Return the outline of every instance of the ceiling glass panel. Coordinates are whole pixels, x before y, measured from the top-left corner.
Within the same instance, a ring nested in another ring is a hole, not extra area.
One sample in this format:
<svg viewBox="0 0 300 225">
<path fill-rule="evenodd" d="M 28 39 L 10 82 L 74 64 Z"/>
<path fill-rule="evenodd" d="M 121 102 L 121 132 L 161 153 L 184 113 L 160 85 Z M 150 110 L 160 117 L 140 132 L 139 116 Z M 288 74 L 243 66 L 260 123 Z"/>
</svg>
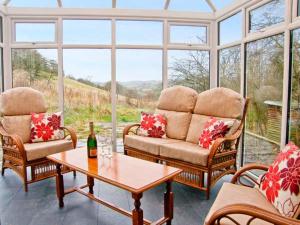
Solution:
<svg viewBox="0 0 300 225">
<path fill-rule="evenodd" d="M 11 0 L 9 4 L 9 6 L 18 7 L 57 7 L 57 1 L 55 0 L 22 0 Z"/>
<path fill-rule="evenodd" d="M 165 0 L 117 0 L 117 8 L 135 9 L 163 9 L 164 7 Z"/>
<path fill-rule="evenodd" d="M 212 10 L 205 0 L 170 0 L 169 8 L 170 10 L 183 11 L 197 11 L 208 12 L 212 12 Z"/>
<path fill-rule="evenodd" d="M 216 8 L 219 9 L 221 9 L 231 4 L 234 0 L 211 0 Z"/>
<path fill-rule="evenodd" d="M 63 7 L 68 8 L 111 8 L 112 6 L 112 0 L 62 0 L 62 3 Z"/>
</svg>

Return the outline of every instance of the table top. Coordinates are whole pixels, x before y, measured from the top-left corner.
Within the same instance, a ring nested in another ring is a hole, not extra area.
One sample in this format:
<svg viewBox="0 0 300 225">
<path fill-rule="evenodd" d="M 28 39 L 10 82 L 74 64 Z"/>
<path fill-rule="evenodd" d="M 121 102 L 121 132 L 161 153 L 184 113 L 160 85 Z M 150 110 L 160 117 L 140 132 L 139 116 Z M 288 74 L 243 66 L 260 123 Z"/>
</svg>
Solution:
<svg viewBox="0 0 300 225">
<path fill-rule="evenodd" d="M 55 154 L 48 156 L 49 159 L 63 165 L 92 177 L 134 193 L 141 193 L 171 179 L 178 174 L 183 170 L 172 167 L 128 156 L 118 153 L 114 153 L 111 159 L 98 156 L 98 158 L 88 158 L 86 147 L 77 148 L 77 149 Z"/>
</svg>

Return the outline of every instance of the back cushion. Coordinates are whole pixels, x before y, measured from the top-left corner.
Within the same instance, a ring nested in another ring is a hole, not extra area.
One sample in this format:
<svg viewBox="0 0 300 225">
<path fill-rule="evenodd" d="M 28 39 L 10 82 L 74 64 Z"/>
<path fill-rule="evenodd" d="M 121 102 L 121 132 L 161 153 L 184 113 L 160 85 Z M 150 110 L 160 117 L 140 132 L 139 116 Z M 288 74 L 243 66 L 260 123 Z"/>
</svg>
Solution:
<svg viewBox="0 0 300 225">
<path fill-rule="evenodd" d="M 225 118 L 241 119 L 243 115 L 243 111 L 245 102 L 243 96 L 236 92 L 230 89 L 226 88 L 213 88 L 215 89 L 208 90 L 203 92 L 198 95 L 197 101 L 194 109 L 194 113 L 196 114 L 210 116 Z"/>
<path fill-rule="evenodd" d="M 166 133 L 168 138 L 176 139 L 181 140 L 185 140 L 188 131 L 192 116 L 192 114 L 188 112 L 177 112 L 173 111 L 161 110 L 157 109 L 156 112 L 157 113 L 163 114 L 167 119 Z"/>
<path fill-rule="evenodd" d="M 31 115 L 23 115 L 19 116 L 4 116 L 1 122 L 2 122 L 3 127 L 8 134 L 14 134 L 18 135 L 21 138 L 24 143 L 28 143 L 30 141 L 31 127 Z"/>
<path fill-rule="evenodd" d="M 163 110 L 182 112 L 192 112 L 195 106 L 198 94 L 196 91 L 190 88 L 182 86 L 172 86 L 174 87 L 167 88 L 162 91 L 160 96 L 158 102 L 157 108 Z"/>
</svg>

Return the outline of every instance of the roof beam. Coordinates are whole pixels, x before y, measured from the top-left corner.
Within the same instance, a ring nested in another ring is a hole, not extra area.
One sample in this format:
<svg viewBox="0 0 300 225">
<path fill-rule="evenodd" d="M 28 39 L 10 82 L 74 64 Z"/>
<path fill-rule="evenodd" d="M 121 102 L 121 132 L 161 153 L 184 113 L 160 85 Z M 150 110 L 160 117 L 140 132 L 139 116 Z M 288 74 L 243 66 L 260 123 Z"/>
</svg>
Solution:
<svg viewBox="0 0 300 225">
<path fill-rule="evenodd" d="M 169 8 L 170 0 L 165 0 L 165 2 L 164 9 L 167 10 Z"/>
<path fill-rule="evenodd" d="M 58 7 L 60 7 L 61 9 L 62 5 L 62 1 L 61 0 L 57 0 Z"/>
<path fill-rule="evenodd" d="M 3 3 L 4 6 L 8 5 L 11 0 L 4 0 Z"/>
<path fill-rule="evenodd" d="M 112 8 L 116 8 L 117 0 L 112 0 Z"/>
<path fill-rule="evenodd" d="M 218 11 L 217 10 L 215 6 L 212 2 L 211 0 L 206 0 L 207 3 L 213 11 L 214 12 Z"/>
</svg>

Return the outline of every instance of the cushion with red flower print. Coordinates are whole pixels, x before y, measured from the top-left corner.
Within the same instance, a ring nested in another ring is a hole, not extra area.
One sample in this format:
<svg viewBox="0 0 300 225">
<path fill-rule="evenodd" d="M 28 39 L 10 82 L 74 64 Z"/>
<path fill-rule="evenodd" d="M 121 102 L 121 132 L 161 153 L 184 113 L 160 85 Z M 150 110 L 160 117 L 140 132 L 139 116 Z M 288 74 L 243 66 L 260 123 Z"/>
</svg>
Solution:
<svg viewBox="0 0 300 225">
<path fill-rule="evenodd" d="M 261 177 L 260 182 L 259 189 L 261 193 L 265 196 L 270 203 L 272 203 L 283 216 L 291 217 L 295 217 L 299 213 L 300 207 L 300 149 L 294 143 L 290 142 L 290 143 L 286 145 L 284 149 L 279 153 L 274 162 L 269 168 L 267 172 Z"/>
<path fill-rule="evenodd" d="M 60 128 L 61 122 L 61 112 L 57 112 L 57 113 L 50 114 L 44 113 L 32 113 L 31 116 L 31 133 L 30 142 L 32 143 L 39 142 L 43 142 L 62 139 L 64 137 L 64 133 L 63 132 Z"/>
<path fill-rule="evenodd" d="M 210 149 L 216 139 L 221 137 L 225 137 L 225 136 L 233 125 L 234 124 L 234 120 L 230 120 L 226 121 L 224 120 L 220 120 L 214 117 L 212 117 L 205 123 L 204 128 L 199 138 L 199 146 L 203 148 Z"/>
<path fill-rule="evenodd" d="M 140 126 L 138 130 L 138 135 L 142 136 L 158 138 L 166 138 L 166 129 L 167 121 L 164 115 L 157 113 L 151 113 L 141 112 L 141 121 Z"/>
</svg>

